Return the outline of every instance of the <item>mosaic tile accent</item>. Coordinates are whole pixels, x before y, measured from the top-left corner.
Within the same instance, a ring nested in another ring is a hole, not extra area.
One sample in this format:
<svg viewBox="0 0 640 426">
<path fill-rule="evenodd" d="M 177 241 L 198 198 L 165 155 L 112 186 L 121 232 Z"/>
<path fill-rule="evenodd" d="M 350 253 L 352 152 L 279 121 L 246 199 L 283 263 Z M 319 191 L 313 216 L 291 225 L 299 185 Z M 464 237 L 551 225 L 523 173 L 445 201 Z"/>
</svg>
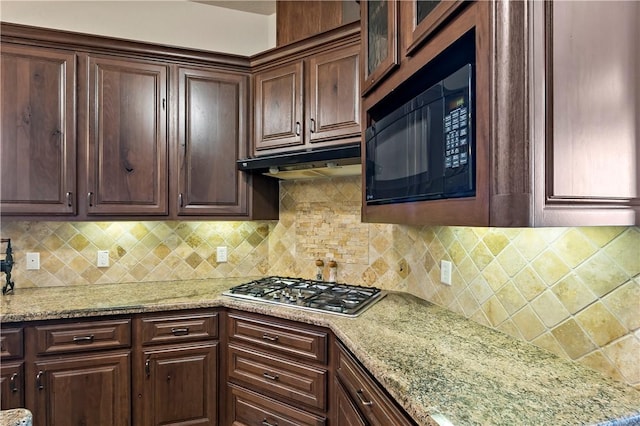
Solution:
<svg viewBox="0 0 640 426">
<path fill-rule="evenodd" d="M 640 350 L 640 227 L 609 227 L 524 229 L 453 227 L 427 227 L 360 223 L 361 181 L 358 176 L 316 180 L 282 181 L 280 189 L 280 217 L 278 222 L 18 222 L 2 221 L 0 231 L 3 237 L 11 237 L 17 264 L 13 274 L 17 287 L 54 286 L 227 277 L 275 274 L 313 278 L 316 272 L 315 259 L 337 260 L 339 281 L 408 292 L 459 313 L 472 320 L 586 365 L 616 379 L 640 388 L 640 365 L 637 361 Z M 23 255 L 29 251 L 40 251 L 42 269 L 38 271 L 25 271 Z M 439 264 L 442 259 L 453 261 L 452 286 L 441 285 Z M 96 268 L 96 250 L 110 250 L 110 268 Z M 226 244 L 229 251 L 228 263 L 216 263 L 215 247 Z"/>
</svg>

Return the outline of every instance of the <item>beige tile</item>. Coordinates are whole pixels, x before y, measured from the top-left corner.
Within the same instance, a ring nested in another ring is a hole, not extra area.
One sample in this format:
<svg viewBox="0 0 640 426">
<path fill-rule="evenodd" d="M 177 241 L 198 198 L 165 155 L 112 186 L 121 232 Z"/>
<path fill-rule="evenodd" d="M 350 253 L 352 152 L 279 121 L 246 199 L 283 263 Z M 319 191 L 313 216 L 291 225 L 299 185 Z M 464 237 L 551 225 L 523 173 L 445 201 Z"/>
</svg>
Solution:
<svg viewBox="0 0 640 426">
<path fill-rule="evenodd" d="M 468 317 L 472 316 L 480 307 L 478 303 L 472 293 L 469 289 L 465 289 L 460 294 L 457 299 L 462 309 L 465 316 Z"/>
<path fill-rule="evenodd" d="M 467 254 L 463 247 L 461 243 L 457 241 L 453 241 L 449 247 L 448 252 L 449 256 L 453 262 L 457 265 L 461 263 L 467 256 Z"/>
<path fill-rule="evenodd" d="M 589 239 L 584 236 L 585 235 L 576 229 L 570 229 L 553 242 L 552 246 L 562 261 L 571 268 L 575 268 L 577 266 L 596 252 L 598 248 L 592 244 Z"/>
<path fill-rule="evenodd" d="M 525 340 L 531 341 L 539 336 L 547 330 L 530 306 L 525 306 L 525 307 L 513 315 L 512 320 Z"/>
<path fill-rule="evenodd" d="M 482 275 L 491 288 L 496 291 L 502 287 L 509 279 L 508 275 L 504 271 L 500 265 L 498 261 L 494 261 L 487 265 L 482 272 Z"/>
<path fill-rule="evenodd" d="M 479 276 L 473 280 L 469 286 L 469 288 L 475 297 L 481 304 L 487 301 L 494 293 L 484 277 Z"/>
<path fill-rule="evenodd" d="M 509 239 L 500 231 L 496 230 L 496 228 L 492 228 L 482 239 L 482 240 L 493 255 L 496 256 L 509 244 Z"/>
<path fill-rule="evenodd" d="M 514 277 L 513 281 L 516 286 L 524 297 L 529 301 L 530 301 L 537 297 L 548 288 L 543 281 L 531 267 L 527 266 L 519 273 Z"/>
<path fill-rule="evenodd" d="M 569 313 L 567 310 L 551 291 L 547 290 L 540 296 L 533 301 L 531 305 L 535 312 L 545 325 L 546 327 L 550 328 L 555 326 L 562 321 L 569 317 Z"/>
<path fill-rule="evenodd" d="M 540 336 L 531 342 L 539 347 L 547 350 L 559 356 L 564 358 L 568 358 L 568 356 L 562 347 L 558 342 L 554 335 L 549 332 Z"/>
<path fill-rule="evenodd" d="M 603 247 L 627 229 L 626 227 L 601 226 L 603 227 L 583 227 L 577 228 L 598 247 Z"/>
<path fill-rule="evenodd" d="M 628 280 L 629 276 L 619 267 L 612 260 L 606 253 L 600 251 L 574 270 L 580 278 L 590 289 L 596 296 L 601 297 L 610 292 Z"/>
<path fill-rule="evenodd" d="M 576 359 L 596 349 L 596 347 L 574 319 L 570 319 L 555 328 L 551 332 L 561 346 L 571 359 Z"/>
<path fill-rule="evenodd" d="M 527 265 L 527 261 L 518 251 L 513 245 L 508 245 L 497 257 L 498 261 L 506 273 L 511 277 L 515 276 L 519 272 Z"/>
<path fill-rule="evenodd" d="M 518 329 L 515 325 L 511 320 L 506 320 L 496 328 L 500 331 L 511 336 L 516 339 L 522 340 L 523 339 Z"/>
<path fill-rule="evenodd" d="M 472 229 L 468 227 L 451 227 L 457 239 L 466 251 L 467 253 L 471 252 L 478 242 L 479 240 L 478 236 L 474 233 Z"/>
<path fill-rule="evenodd" d="M 582 364 L 587 366 L 596 371 L 600 372 L 606 376 L 611 377 L 619 381 L 625 381 L 621 374 L 609 359 L 603 354 L 601 350 L 596 350 L 586 355 L 578 360 Z"/>
<path fill-rule="evenodd" d="M 640 227 L 631 227 L 604 248 L 604 251 L 630 276 L 634 276 L 640 273 Z"/>
<path fill-rule="evenodd" d="M 525 229 L 512 243 L 525 258 L 530 261 L 540 254 L 548 245 L 538 232 L 536 229 Z"/>
<path fill-rule="evenodd" d="M 508 318 L 509 316 L 507 312 L 499 301 L 496 296 L 491 296 L 489 300 L 482 305 L 482 309 L 486 317 L 489 321 L 492 326 L 496 327 Z"/>
<path fill-rule="evenodd" d="M 469 254 L 471 258 L 474 262 L 477 268 L 482 272 L 494 259 L 493 255 L 483 242 L 479 242 L 476 246 Z"/>
<path fill-rule="evenodd" d="M 640 342 L 634 335 L 628 335 L 622 339 L 608 346 L 603 349 L 604 354 L 610 359 L 616 368 L 626 379 L 627 383 L 636 384 L 640 384 L 640 364 L 638 361 L 638 354 L 640 354 Z"/>
<path fill-rule="evenodd" d="M 551 250 L 546 250 L 532 262 L 532 266 L 537 273 L 548 286 L 553 285 L 570 271 L 569 267 Z"/>
<path fill-rule="evenodd" d="M 527 302 L 512 283 L 508 283 L 495 294 L 507 312 L 512 315 L 523 307 Z"/>
<path fill-rule="evenodd" d="M 630 280 L 602 299 L 603 302 L 612 313 L 619 319 L 621 323 L 628 331 L 635 330 L 640 328 L 640 281 Z"/>
<path fill-rule="evenodd" d="M 571 273 L 558 282 L 552 289 L 554 293 L 571 314 L 574 314 L 596 300 L 596 297 L 584 283 L 575 274 Z"/>
<path fill-rule="evenodd" d="M 600 347 L 605 345 L 613 340 L 623 336 L 627 331 L 605 306 L 602 302 L 598 301 L 576 315 L 576 319 L 581 326 L 588 334 L 591 339 Z"/>
<path fill-rule="evenodd" d="M 461 276 L 462 280 L 466 283 L 470 283 L 479 275 L 479 271 L 471 259 L 467 256 L 456 266 Z"/>
</svg>

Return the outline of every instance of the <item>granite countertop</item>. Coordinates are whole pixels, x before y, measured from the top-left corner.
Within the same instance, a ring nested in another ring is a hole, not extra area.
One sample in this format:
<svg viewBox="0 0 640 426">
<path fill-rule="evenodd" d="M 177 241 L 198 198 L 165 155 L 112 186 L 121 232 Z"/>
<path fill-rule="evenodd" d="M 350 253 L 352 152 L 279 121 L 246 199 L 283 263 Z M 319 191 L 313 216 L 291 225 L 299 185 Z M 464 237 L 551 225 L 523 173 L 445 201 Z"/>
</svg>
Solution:
<svg viewBox="0 0 640 426">
<path fill-rule="evenodd" d="M 30 411 L 26 409 L 22 408 L 17 409 L 3 410 L 0 411 L 0 426 L 32 426 L 32 415 Z"/>
<path fill-rule="evenodd" d="M 1 323 L 224 306 L 329 327 L 419 424 L 430 424 L 432 418 L 441 421 L 445 418 L 455 425 L 489 424 L 520 425 L 590 425 L 640 414 L 640 392 L 629 386 L 609 379 L 592 370 L 494 330 L 485 327 L 442 308 L 405 293 L 388 293 L 385 297 L 356 318 L 309 312 L 293 308 L 232 298 L 220 295 L 227 288 L 252 279 L 246 278 L 64 287 L 58 288 L 16 289 L 14 294 L 2 296 Z"/>
</svg>

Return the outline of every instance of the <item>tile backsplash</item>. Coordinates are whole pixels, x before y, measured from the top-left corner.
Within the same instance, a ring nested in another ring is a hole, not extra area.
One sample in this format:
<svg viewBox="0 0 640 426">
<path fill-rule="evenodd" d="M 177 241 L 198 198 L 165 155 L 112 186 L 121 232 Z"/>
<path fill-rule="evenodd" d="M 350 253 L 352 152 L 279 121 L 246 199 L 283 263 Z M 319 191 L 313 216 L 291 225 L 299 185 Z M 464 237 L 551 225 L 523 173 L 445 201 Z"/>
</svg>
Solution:
<svg viewBox="0 0 640 426">
<path fill-rule="evenodd" d="M 566 358 L 573 359 L 616 379 L 640 388 L 640 365 L 637 361 L 640 350 L 640 227 L 547 228 L 537 229 L 509 228 L 427 227 L 382 224 L 364 224 L 360 222 L 361 185 L 359 176 L 318 180 L 281 181 L 280 218 L 277 222 L 3 222 L 0 227 L 2 238 L 11 237 L 17 264 L 13 274 L 17 287 L 64 285 L 263 275 L 270 274 L 315 277 L 315 259 L 337 260 L 339 281 L 407 292 L 445 307 L 473 320 L 544 348 Z M 25 271 L 24 252 L 39 251 L 42 268 L 38 271 Z M 453 261 L 452 286 L 440 284 L 440 263 L 443 259 Z M 111 267 L 96 268 L 96 250 L 110 250 Z M 216 262 L 217 246 L 228 246 L 228 263 Z"/>
</svg>

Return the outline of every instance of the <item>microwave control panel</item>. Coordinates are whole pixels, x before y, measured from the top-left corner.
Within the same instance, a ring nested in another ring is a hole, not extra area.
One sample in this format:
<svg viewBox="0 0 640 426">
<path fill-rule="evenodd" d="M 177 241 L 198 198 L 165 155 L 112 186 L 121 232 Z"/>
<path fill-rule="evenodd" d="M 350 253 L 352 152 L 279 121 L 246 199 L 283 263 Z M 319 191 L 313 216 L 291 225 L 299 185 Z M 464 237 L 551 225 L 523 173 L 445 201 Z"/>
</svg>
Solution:
<svg viewBox="0 0 640 426">
<path fill-rule="evenodd" d="M 446 108 L 450 111 L 444 117 L 445 152 L 444 161 L 445 169 L 454 169 L 466 165 L 469 161 L 469 119 L 468 108 L 463 96 L 451 101 L 449 106 L 453 106 L 453 108 Z"/>
</svg>

